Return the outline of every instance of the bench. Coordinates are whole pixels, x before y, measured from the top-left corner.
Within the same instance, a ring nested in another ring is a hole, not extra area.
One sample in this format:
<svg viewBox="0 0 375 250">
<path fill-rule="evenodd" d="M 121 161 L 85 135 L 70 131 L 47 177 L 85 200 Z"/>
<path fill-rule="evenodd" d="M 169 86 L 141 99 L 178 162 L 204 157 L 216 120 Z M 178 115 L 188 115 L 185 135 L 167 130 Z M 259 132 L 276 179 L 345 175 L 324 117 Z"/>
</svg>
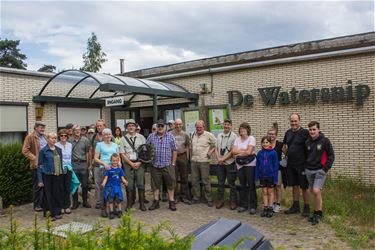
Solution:
<svg viewBox="0 0 375 250">
<path fill-rule="evenodd" d="M 259 232 L 248 224 L 241 223 L 240 221 L 223 218 L 210 222 L 200 227 L 190 234 L 194 236 L 195 240 L 193 243 L 192 250 L 201 250 L 206 249 L 212 246 L 227 246 L 231 247 L 237 240 L 244 239 L 237 249 L 247 249 L 266 250 L 273 249 L 271 243 L 267 240 L 265 240 L 264 235 Z"/>
</svg>

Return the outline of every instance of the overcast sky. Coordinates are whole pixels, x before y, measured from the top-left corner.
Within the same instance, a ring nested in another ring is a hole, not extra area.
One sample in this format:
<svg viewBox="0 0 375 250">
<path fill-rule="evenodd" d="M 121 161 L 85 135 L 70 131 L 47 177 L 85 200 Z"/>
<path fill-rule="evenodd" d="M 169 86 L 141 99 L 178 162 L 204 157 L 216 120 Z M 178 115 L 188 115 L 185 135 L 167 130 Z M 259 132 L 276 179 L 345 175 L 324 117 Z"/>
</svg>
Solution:
<svg viewBox="0 0 375 250">
<path fill-rule="evenodd" d="M 28 70 L 36 70 L 45 64 L 55 65 L 60 70 L 74 68 L 79 69 L 82 65 L 82 55 L 85 51 L 91 32 L 95 32 L 108 60 L 103 66 L 101 72 L 119 74 L 119 58 L 125 58 L 126 71 L 158 66 L 191 60 L 300 42 L 374 31 L 374 1 L 281 1 L 199 2 L 195 1 L 187 2 L 172 1 L 167 2 L 83 1 L 1 1 L 1 38 L 20 40 L 21 52 L 27 55 Z"/>
</svg>

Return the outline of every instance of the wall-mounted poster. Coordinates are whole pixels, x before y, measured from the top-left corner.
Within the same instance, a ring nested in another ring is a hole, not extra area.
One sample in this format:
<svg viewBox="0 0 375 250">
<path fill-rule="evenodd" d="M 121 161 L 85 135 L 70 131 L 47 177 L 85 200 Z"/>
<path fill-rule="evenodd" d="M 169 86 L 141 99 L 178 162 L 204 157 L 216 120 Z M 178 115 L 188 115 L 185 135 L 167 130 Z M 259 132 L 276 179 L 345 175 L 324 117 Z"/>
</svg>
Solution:
<svg viewBox="0 0 375 250">
<path fill-rule="evenodd" d="M 183 112 L 183 116 L 185 127 L 186 132 L 190 134 L 194 133 L 195 129 L 195 124 L 199 119 L 199 111 L 197 110 L 192 110 L 190 111 L 185 111 Z"/>
<path fill-rule="evenodd" d="M 230 118 L 229 113 L 229 107 L 227 106 L 211 106 L 213 107 L 208 107 L 208 122 L 209 126 L 208 127 L 209 131 L 215 135 L 216 136 L 223 131 L 224 120 L 228 118 Z"/>
<path fill-rule="evenodd" d="M 126 123 L 125 119 L 117 119 L 116 121 L 116 125 L 118 128 L 119 126 L 121 130 L 124 131 L 125 131 L 125 121 Z"/>
</svg>

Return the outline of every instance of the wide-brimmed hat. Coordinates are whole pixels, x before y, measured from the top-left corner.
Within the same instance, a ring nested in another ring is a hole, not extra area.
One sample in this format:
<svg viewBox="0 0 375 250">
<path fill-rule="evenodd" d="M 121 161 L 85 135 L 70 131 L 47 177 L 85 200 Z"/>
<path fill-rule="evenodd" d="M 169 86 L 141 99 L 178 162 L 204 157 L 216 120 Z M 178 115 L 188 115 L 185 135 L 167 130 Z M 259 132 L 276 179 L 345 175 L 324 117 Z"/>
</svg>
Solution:
<svg viewBox="0 0 375 250">
<path fill-rule="evenodd" d="M 137 126 L 137 124 L 134 119 L 128 119 L 126 122 L 125 127 L 129 126 L 127 125 L 130 124 L 135 124 L 133 125 Z"/>
<path fill-rule="evenodd" d="M 91 127 L 88 131 L 88 133 L 95 133 L 95 130 L 92 128 Z"/>
</svg>

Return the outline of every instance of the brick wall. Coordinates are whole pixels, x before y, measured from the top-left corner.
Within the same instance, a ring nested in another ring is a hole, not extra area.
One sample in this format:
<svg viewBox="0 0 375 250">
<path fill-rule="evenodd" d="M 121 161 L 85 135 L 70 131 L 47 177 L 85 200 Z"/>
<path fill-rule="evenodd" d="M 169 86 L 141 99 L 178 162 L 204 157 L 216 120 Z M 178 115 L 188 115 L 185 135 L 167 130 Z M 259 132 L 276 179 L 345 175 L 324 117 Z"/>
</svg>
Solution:
<svg viewBox="0 0 375 250">
<path fill-rule="evenodd" d="M 334 58 L 253 68 L 244 70 L 222 72 L 213 74 L 213 92 L 204 96 L 206 105 L 216 105 L 228 103 L 227 91 L 238 90 L 244 94 L 250 94 L 254 96 L 254 103 L 252 107 L 240 107 L 232 110 L 233 126 L 236 132 L 240 123 L 244 121 L 249 122 L 252 128 L 252 134 L 256 137 L 258 149 L 260 141 L 274 121 L 279 123 L 279 132 L 278 139 L 282 140 L 285 132 L 288 128 L 288 117 L 290 113 L 297 112 L 301 114 L 303 127 L 307 127 L 308 122 L 315 119 L 321 123 L 321 129 L 327 137 L 331 139 L 335 150 L 336 158 L 332 173 L 334 176 L 343 175 L 359 178 L 368 183 L 375 183 L 375 68 L 375 54 L 369 54 Z M 349 103 L 323 103 L 318 99 L 317 104 L 297 104 L 265 106 L 257 89 L 264 87 L 281 86 L 282 90 L 289 92 L 294 86 L 297 90 L 319 88 L 331 88 L 337 86 L 347 86 L 347 80 L 352 80 L 353 87 L 361 83 L 369 85 L 372 93 L 365 101 L 363 106 L 357 106 L 354 101 Z M 180 78 L 175 78 L 168 81 L 184 87 L 192 92 L 199 93 L 198 83 L 204 83 L 210 85 L 211 79 L 210 75 L 202 75 Z"/>
</svg>

